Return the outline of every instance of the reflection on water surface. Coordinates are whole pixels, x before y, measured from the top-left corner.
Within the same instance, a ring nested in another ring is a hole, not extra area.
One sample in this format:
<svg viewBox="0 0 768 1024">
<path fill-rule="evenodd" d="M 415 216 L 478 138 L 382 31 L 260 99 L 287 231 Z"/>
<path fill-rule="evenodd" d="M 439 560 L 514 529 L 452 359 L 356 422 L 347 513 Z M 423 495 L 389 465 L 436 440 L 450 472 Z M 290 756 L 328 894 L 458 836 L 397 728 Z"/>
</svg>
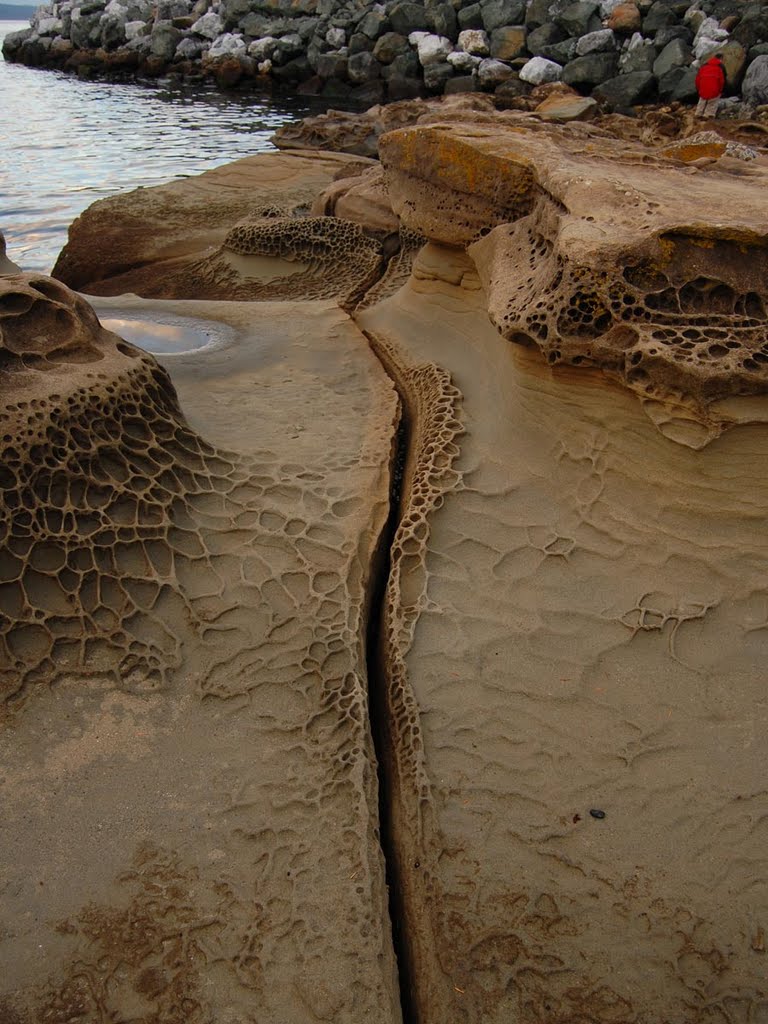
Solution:
<svg viewBox="0 0 768 1024">
<path fill-rule="evenodd" d="M 66 241 L 68 225 L 95 200 L 120 192 L 192 175 L 260 151 L 271 150 L 270 136 L 278 126 L 310 112 L 314 105 L 306 99 L 264 97 L 255 93 L 239 95 L 177 88 L 166 81 L 142 84 L 83 81 L 71 75 L 6 63 L 0 58 L 0 229 L 6 237 L 8 255 L 26 271 L 49 272 Z M 29 23 L 0 21 L 0 43 L 7 32 L 27 27 Z"/>
<path fill-rule="evenodd" d="M 126 316 L 122 317 L 100 318 L 104 328 L 152 354 L 161 355 L 185 353 L 225 339 L 230 333 L 229 329 L 218 323 L 191 318 L 163 316 L 150 320 Z"/>
</svg>

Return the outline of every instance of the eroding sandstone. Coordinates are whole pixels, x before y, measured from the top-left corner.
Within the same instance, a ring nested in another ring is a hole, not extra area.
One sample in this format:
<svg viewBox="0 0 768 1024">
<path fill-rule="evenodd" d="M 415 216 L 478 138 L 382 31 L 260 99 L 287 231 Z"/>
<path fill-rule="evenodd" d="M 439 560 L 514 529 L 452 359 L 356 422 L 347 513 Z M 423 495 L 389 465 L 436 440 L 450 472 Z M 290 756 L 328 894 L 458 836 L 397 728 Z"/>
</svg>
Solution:
<svg viewBox="0 0 768 1024">
<path fill-rule="evenodd" d="M 767 806 L 758 771 L 765 749 L 761 723 L 765 640 L 763 604 L 768 543 L 753 510 L 765 504 L 765 425 L 738 426 L 700 451 L 671 443 L 650 424 L 632 394 L 598 369 L 548 362 L 536 348 L 509 344 L 487 320 L 487 298 L 473 261 L 457 249 L 430 244 L 417 257 L 410 283 L 389 300 L 359 314 L 358 323 L 395 364 L 413 436 L 402 501 L 405 534 L 426 507 L 427 519 L 395 553 L 385 608 L 391 828 L 396 844 L 401 911 L 419 1020 L 549 1024 L 554 1021 L 629 1022 L 672 1020 L 709 1024 L 738 1006 L 746 1019 L 764 1013 L 768 1000 L 761 960 L 768 903 L 758 891 L 765 861 L 759 824 Z M 448 371 L 452 389 L 436 418 L 420 405 Z M 429 491 L 420 483 L 419 465 L 431 466 Z"/>
<path fill-rule="evenodd" d="M 560 129 L 538 127 L 527 118 L 509 118 L 500 125 L 429 125 L 390 133 L 381 143 L 392 207 L 410 227 L 441 243 L 469 248 L 487 292 L 491 320 L 509 341 L 538 347 L 550 362 L 599 367 L 638 393 L 648 413 L 667 435 L 698 448 L 733 422 L 740 422 L 747 407 L 733 400 L 766 392 L 768 355 L 767 282 L 764 257 L 768 244 L 768 219 L 763 198 L 768 172 L 764 159 L 747 176 L 726 168 L 690 177 L 671 155 L 617 140 L 583 126 Z M 719 211 L 713 222 L 704 211 Z"/>
<path fill-rule="evenodd" d="M 103 329 L 87 303 L 57 281 L 35 275 L 0 278 L 0 384 L 5 390 L 0 561 L 0 744 L 3 827 L 0 1015 L 18 1021 L 125 1018 L 204 1024 L 212 1020 L 398 1022 L 400 1015 L 378 830 L 376 773 L 369 724 L 364 636 L 372 565 L 388 510 L 390 452 L 397 421 L 397 398 L 362 336 L 332 303 L 306 303 L 306 317 L 282 304 L 188 303 L 163 309 L 219 319 L 232 330 L 223 348 L 167 357 L 174 383 L 155 359 Z"/>
<path fill-rule="evenodd" d="M 93 294 L 118 294 L 129 291 L 148 296 L 180 297 L 165 284 L 189 265 L 219 248 L 234 225 L 276 207 L 285 212 L 309 209 L 317 194 L 346 168 L 358 169 L 361 161 L 339 153 L 266 153 L 248 157 L 188 179 L 108 198 L 92 205 L 70 226 L 69 239 L 52 273 L 69 286 Z"/>
</svg>

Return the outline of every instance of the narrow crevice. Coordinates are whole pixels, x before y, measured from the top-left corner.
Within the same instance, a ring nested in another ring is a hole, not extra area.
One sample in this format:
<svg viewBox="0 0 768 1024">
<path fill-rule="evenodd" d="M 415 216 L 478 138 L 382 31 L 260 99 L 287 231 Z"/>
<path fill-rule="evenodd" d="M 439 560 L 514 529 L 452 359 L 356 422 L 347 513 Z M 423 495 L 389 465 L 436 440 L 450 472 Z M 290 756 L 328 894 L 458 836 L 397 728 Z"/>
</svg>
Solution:
<svg viewBox="0 0 768 1024">
<path fill-rule="evenodd" d="M 380 843 L 384 859 L 393 947 L 397 967 L 403 1024 L 419 1024 L 415 1006 L 411 959 L 404 930 L 406 917 L 399 874 L 396 838 L 393 832 L 390 810 L 393 784 L 391 762 L 388 752 L 390 737 L 388 726 L 387 682 L 382 638 L 384 626 L 386 592 L 391 568 L 391 547 L 400 519 L 402 486 L 410 436 L 404 403 L 401 398 L 401 418 L 393 443 L 391 467 L 389 516 L 381 536 L 372 578 L 373 584 L 369 600 L 366 645 L 370 726 L 376 757 L 378 779 Z"/>
</svg>

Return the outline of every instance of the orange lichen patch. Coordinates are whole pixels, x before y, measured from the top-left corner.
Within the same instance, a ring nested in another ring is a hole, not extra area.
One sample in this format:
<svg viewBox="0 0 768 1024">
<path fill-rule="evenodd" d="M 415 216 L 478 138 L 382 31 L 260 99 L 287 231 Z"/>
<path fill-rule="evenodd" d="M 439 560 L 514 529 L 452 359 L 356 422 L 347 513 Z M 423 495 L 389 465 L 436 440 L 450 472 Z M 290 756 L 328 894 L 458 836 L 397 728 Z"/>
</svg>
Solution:
<svg viewBox="0 0 768 1024">
<path fill-rule="evenodd" d="M 691 163 L 703 158 L 709 158 L 716 160 L 725 155 L 727 143 L 724 141 L 720 143 L 691 143 L 687 145 L 667 147 L 661 151 L 663 156 L 687 163 Z"/>
</svg>

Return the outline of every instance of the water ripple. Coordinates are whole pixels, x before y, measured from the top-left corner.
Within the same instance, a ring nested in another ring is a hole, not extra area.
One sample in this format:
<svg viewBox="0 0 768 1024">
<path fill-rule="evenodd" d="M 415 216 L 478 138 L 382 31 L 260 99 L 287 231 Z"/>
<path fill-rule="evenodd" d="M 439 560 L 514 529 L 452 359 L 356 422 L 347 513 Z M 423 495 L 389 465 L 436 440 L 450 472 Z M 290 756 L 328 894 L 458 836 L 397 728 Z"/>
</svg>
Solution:
<svg viewBox="0 0 768 1024">
<path fill-rule="evenodd" d="M 117 84 L 82 80 L 60 72 L 42 71 L 0 61 L 0 229 L 6 237 L 9 256 L 27 270 L 49 271 L 66 240 L 67 226 L 93 201 L 115 193 L 196 174 L 253 153 L 273 149 L 268 139 L 278 126 L 310 112 L 310 100 L 183 91 L 161 82 L 149 85 Z M 0 22 L 0 43 L 7 32 L 26 27 L 27 22 Z"/>
</svg>

